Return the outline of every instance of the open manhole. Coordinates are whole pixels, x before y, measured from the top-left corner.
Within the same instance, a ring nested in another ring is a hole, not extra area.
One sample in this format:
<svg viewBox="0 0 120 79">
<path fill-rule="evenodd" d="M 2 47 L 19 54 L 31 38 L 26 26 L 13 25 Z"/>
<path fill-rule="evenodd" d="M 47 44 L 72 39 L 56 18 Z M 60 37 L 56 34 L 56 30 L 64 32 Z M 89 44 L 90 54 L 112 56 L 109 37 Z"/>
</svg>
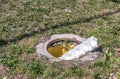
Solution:
<svg viewBox="0 0 120 79">
<path fill-rule="evenodd" d="M 50 42 L 47 47 L 47 51 L 53 56 L 57 58 L 62 56 L 64 54 L 72 49 L 79 44 L 80 44 L 80 41 L 74 39 L 70 39 L 66 38 L 68 39 L 64 38 L 62 39 L 57 39 Z"/>
<path fill-rule="evenodd" d="M 86 40 L 86 38 L 81 37 L 77 35 L 71 34 L 55 34 L 57 35 L 52 35 L 51 38 L 46 41 L 46 42 L 38 44 L 36 47 L 36 51 L 38 55 L 42 56 L 46 56 L 48 58 L 53 61 L 61 61 L 64 59 L 60 59 L 61 56 L 65 54 L 67 54 L 65 53 L 69 51 L 78 45 Z M 86 55 L 84 57 L 77 59 L 80 60 L 84 61 L 89 60 L 93 60 L 97 58 L 98 56 L 99 51 L 92 51 L 90 52 Z"/>
</svg>

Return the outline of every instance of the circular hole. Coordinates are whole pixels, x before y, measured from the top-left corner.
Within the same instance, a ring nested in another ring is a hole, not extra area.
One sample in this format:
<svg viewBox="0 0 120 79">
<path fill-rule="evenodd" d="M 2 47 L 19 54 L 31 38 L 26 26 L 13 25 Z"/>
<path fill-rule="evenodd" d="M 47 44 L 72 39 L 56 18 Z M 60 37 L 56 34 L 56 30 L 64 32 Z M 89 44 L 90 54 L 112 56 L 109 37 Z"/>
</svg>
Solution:
<svg viewBox="0 0 120 79">
<path fill-rule="evenodd" d="M 66 53 L 67 52 L 72 49 L 79 44 L 80 44 L 80 41 L 79 41 L 75 39 L 70 39 L 64 38 L 66 39 L 62 38 L 64 39 L 56 39 L 50 42 L 47 47 L 47 51 L 53 56 L 58 58 L 59 57 Z"/>
</svg>

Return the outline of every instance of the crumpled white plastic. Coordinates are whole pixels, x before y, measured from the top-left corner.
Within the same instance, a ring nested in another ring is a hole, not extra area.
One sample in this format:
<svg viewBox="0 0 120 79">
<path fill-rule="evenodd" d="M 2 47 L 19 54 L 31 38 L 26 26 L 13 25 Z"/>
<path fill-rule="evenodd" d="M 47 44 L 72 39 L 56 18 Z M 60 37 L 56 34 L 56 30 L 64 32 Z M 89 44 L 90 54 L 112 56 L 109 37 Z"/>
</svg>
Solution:
<svg viewBox="0 0 120 79">
<path fill-rule="evenodd" d="M 96 38 L 93 36 L 89 38 L 85 41 L 75 47 L 66 53 L 64 54 L 60 57 L 58 58 L 65 60 L 71 60 L 76 59 L 88 53 L 88 52 L 93 50 L 98 47 L 98 42 L 97 38 Z"/>
</svg>

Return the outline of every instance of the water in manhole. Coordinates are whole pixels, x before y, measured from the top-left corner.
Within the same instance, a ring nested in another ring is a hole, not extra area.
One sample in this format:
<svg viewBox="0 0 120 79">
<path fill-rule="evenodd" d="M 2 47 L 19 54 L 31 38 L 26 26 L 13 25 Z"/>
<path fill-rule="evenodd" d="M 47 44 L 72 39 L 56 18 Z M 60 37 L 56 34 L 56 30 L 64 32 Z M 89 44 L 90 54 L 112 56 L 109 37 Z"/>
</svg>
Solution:
<svg viewBox="0 0 120 79">
<path fill-rule="evenodd" d="M 47 49 L 50 54 L 55 57 L 60 57 L 67 52 L 72 49 L 77 45 L 80 44 L 78 42 L 66 39 L 63 40 L 62 38 L 62 40 L 54 41 L 48 44 L 48 45 Z"/>
<path fill-rule="evenodd" d="M 65 60 L 67 59 L 63 59 L 59 58 L 61 57 L 71 50 L 72 49 L 78 45 L 86 40 L 86 38 L 81 37 L 77 35 L 71 34 L 54 34 L 56 35 L 52 35 L 51 38 L 49 38 L 46 42 L 42 43 L 39 43 L 36 47 L 36 53 L 40 56 L 47 56 L 45 57 L 49 58 L 49 60 L 53 62 L 54 61 L 58 61 L 56 62 Z M 101 52 L 96 50 L 95 51 L 91 51 L 86 55 L 80 58 L 78 58 L 78 61 L 89 61 L 94 60 L 99 56 L 97 55 Z"/>
</svg>

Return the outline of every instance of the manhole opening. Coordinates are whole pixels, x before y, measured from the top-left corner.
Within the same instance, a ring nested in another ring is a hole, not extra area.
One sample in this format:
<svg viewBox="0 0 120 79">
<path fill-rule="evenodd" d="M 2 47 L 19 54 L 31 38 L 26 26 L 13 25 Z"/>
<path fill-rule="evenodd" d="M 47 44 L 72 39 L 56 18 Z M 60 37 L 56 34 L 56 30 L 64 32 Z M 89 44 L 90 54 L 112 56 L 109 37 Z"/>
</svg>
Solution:
<svg viewBox="0 0 120 79">
<path fill-rule="evenodd" d="M 64 39 L 56 39 L 50 42 L 47 47 L 47 51 L 53 56 L 57 58 L 61 56 L 67 52 L 72 49 L 79 44 L 80 44 L 80 41 L 79 41 L 75 39 L 70 39 L 64 38 L 66 39 L 62 38 Z"/>
</svg>

